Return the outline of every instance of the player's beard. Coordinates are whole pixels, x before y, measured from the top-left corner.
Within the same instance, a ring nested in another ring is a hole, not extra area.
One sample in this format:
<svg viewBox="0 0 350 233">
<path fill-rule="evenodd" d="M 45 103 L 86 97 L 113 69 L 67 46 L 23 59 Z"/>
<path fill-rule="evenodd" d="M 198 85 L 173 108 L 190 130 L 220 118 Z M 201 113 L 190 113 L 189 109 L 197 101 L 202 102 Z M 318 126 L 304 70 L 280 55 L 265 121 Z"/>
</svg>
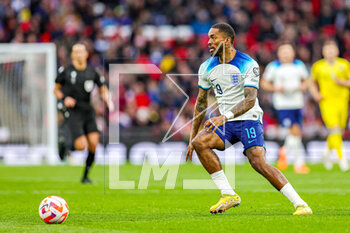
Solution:
<svg viewBox="0 0 350 233">
<path fill-rule="evenodd" d="M 215 48 L 213 54 L 212 52 L 212 56 L 216 56 L 217 57 L 222 56 L 223 52 L 223 47 L 225 47 L 221 44 L 217 45 L 220 47 L 216 48 L 218 47 Z"/>
</svg>

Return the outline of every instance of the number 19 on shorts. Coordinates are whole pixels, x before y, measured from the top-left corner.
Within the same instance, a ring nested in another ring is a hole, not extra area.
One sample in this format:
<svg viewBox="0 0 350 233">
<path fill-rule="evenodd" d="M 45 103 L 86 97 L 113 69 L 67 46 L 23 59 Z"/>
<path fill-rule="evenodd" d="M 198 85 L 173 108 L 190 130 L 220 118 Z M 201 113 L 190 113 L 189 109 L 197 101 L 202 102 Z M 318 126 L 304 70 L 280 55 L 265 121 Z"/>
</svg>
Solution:
<svg viewBox="0 0 350 233">
<path fill-rule="evenodd" d="M 247 134 L 248 139 L 254 138 L 252 139 L 256 138 L 256 133 L 255 128 L 251 127 L 252 128 L 247 129 L 249 128 L 245 128 L 245 130 Z"/>
</svg>

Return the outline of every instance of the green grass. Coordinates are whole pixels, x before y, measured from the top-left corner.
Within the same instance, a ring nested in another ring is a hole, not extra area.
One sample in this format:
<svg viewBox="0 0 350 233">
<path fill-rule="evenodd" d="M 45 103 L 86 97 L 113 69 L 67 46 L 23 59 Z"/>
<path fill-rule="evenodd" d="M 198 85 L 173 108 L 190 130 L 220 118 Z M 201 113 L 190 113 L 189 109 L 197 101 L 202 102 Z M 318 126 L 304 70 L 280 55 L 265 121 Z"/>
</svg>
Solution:
<svg viewBox="0 0 350 233">
<path fill-rule="evenodd" d="M 215 190 L 182 190 L 182 178 L 210 178 L 201 166 L 189 165 L 182 165 L 179 171 L 176 188 L 172 190 L 164 190 L 164 181 L 150 181 L 148 190 L 109 190 L 104 178 L 108 173 L 103 166 L 94 167 L 91 176 L 95 185 L 83 185 L 79 183 L 82 167 L 61 166 L 15 167 L 0 166 L 0 232 L 155 232 L 330 232 L 350 232 L 350 178 L 349 173 L 342 173 L 337 169 L 327 172 L 319 165 L 311 166 L 312 172 L 307 175 L 298 175 L 289 170 L 284 173 L 302 197 L 313 208 L 314 216 L 292 216 L 293 207 L 285 197 L 273 189 L 271 185 L 247 165 L 236 167 L 236 192 L 242 197 L 242 203 L 240 207 L 229 210 L 222 214 L 213 215 L 209 214 L 209 207 L 218 200 L 219 192 Z M 50 195 L 58 195 L 63 197 L 68 203 L 70 211 L 67 221 L 58 225 L 47 225 L 38 217 L 38 206 L 43 198 Z M 121 168 L 121 177 L 130 179 L 139 177 L 141 167 L 126 165 Z"/>
</svg>

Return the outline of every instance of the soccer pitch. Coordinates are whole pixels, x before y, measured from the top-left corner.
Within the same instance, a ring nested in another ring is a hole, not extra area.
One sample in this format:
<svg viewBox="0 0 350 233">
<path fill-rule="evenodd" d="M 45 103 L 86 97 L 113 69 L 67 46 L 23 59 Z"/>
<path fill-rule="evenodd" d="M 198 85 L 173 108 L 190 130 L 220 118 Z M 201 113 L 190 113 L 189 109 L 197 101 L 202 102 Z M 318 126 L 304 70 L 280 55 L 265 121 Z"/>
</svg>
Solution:
<svg viewBox="0 0 350 233">
<path fill-rule="evenodd" d="M 314 215 L 308 216 L 292 216 L 293 210 L 291 203 L 248 165 L 236 166 L 236 186 L 235 190 L 242 198 L 241 206 L 229 210 L 222 214 L 213 215 L 209 214 L 209 207 L 217 202 L 219 198 L 219 190 L 182 190 L 182 178 L 186 177 L 201 178 L 211 178 L 201 166 L 187 164 L 180 167 L 176 188 L 172 190 L 164 190 L 164 181 L 153 181 L 153 175 L 149 183 L 149 189 L 143 190 L 109 190 L 105 185 L 105 177 L 108 173 L 103 166 L 97 166 L 93 168 L 91 175 L 94 185 L 83 185 L 79 183 L 82 173 L 82 167 L 64 166 L 10 167 L 0 166 L 0 232 L 156 232 L 332 232 L 350 232 L 350 184 L 349 173 L 343 173 L 337 168 L 332 171 L 325 171 L 321 165 L 311 165 L 311 173 L 307 175 L 294 174 L 291 167 L 284 173 L 305 201 L 312 207 Z M 43 198 L 50 195 L 59 195 L 67 201 L 70 211 L 66 222 L 58 225 L 50 225 L 43 222 L 38 216 L 38 207 Z M 140 176 L 141 166 L 123 165 L 120 173 L 129 178 Z"/>
</svg>

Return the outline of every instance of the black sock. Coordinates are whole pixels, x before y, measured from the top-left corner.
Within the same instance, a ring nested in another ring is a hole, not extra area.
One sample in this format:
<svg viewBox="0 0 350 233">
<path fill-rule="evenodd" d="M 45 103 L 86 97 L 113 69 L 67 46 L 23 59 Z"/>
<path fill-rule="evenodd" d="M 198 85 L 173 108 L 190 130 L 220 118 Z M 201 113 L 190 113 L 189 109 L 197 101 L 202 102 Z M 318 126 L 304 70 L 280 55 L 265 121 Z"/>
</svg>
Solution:
<svg viewBox="0 0 350 233">
<path fill-rule="evenodd" d="M 83 177 L 84 179 L 87 178 L 89 171 L 94 161 L 95 155 L 95 153 L 94 152 L 90 152 L 89 150 L 88 155 L 86 160 L 86 164 L 84 173 L 84 177 Z"/>
</svg>

